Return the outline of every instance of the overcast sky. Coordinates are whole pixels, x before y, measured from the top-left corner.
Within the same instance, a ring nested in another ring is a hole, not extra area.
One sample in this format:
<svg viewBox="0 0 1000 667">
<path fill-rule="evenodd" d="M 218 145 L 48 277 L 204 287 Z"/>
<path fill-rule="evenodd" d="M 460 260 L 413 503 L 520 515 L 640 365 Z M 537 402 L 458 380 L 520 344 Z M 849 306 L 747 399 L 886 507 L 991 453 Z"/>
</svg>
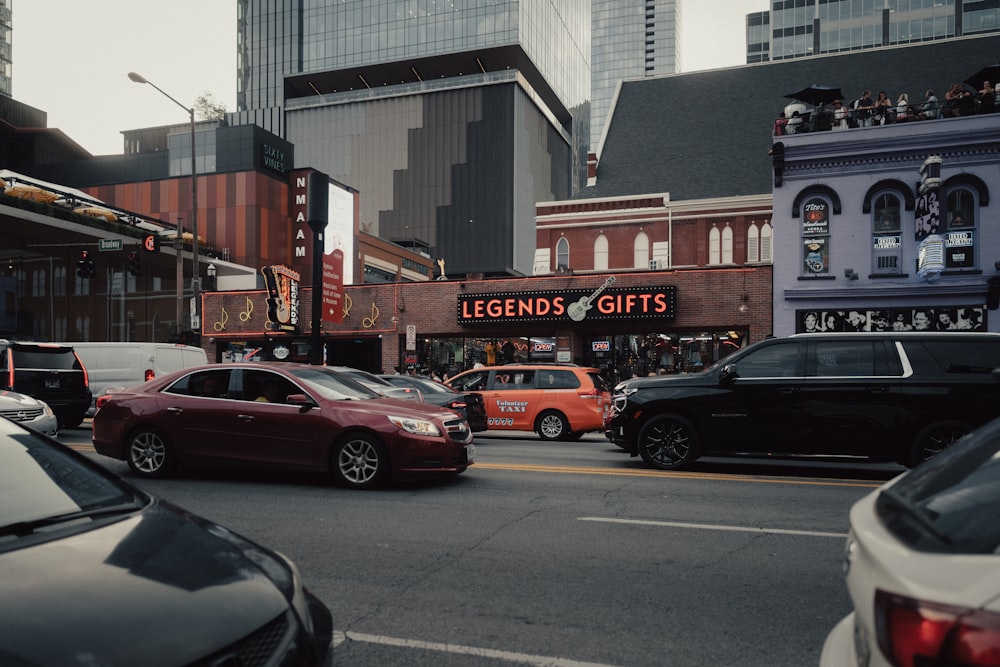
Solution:
<svg viewBox="0 0 1000 667">
<path fill-rule="evenodd" d="M 13 98 L 47 112 L 49 127 L 58 128 L 94 155 L 121 154 L 123 145 L 121 131 L 187 122 L 187 113 L 148 85 L 133 83 L 126 77 L 129 71 L 137 72 L 188 108 L 200 94 L 209 93 L 229 110 L 235 110 L 236 64 L 236 0 L 13 0 Z M 768 0 L 682 0 L 682 62 L 685 72 L 745 63 L 745 14 L 770 8 Z"/>
</svg>

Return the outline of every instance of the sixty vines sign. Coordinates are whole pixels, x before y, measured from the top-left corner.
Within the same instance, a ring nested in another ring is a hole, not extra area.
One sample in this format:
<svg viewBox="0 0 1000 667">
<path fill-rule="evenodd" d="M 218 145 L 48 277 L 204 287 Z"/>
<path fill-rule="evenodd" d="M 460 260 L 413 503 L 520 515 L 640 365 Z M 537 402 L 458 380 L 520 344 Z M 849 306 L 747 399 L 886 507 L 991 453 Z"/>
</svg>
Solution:
<svg viewBox="0 0 1000 667">
<path fill-rule="evenodd" d="M 500 322 L 578 322 L 584 320 L 653 319 L 674 319 L 676 315 L 676 286 L 653 286 L 626 288 L 609 288 L 615 279 L 611 278 L 595 290 L 581 290 L 535 291 L 486 294 L 463 294 L 458 296 L 457 311 L 458 325 L 494 325 Z"/>
</svg>

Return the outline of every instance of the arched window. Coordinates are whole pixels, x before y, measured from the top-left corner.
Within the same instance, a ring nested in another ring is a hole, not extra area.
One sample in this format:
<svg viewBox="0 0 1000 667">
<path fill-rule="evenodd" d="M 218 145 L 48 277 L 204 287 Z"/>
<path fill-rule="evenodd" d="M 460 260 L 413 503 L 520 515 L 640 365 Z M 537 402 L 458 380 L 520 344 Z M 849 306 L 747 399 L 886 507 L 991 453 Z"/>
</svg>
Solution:
<svg viewBox="0 0 1000 667">
<path fill-rule="evenodd" d="M 66 271 L 65 267 L 59 266 L 61 267 L 54 267 L 52 283 L 53 293 L 56 296 L 65 296 Z M 59 338 L 59 340 L 65 340 L 65 338 Z"/>
<path fill-rule="evenodd" d="M 564 237 L 560 237 L 556 244 L 556 269 L 569 269 L 569 241 Z"/>
<path fill-rule="evenodd" d="M 721 263 L 721 233 L 714 222 L 709 232 L 709 265 L 717 265 Z"/>
<path fill-rule="evenodd" d="M 634 255 L 633 268 L 640 269 L 648 269 L 650 257 L 649 252 L 649 237 L 643 232 L 639 232 L 634 239 Z"/>
<path fill-rule="evenodd" d="M 802 272 L 803 276 L 811 276 L 830 275 L 830 216 L 832 208 L 829 200 L 822 196 L 806 197 L 801 205 Z"/>
<path fill-rule="evenodd" d="M 733 264 L 733 232 L 728 222 L 722 231 L 722 236 L 721 261 L 725 264 Z"/>
<path fill-rule="evenodd" d="M 761 232 L 760 261 L 763 262 L 769 263 L 773 261 L 773 228 L 767 221 L 762 227 Z"/>
<path fill-rule="evenodd" d="M 43 268 L 32 272 L 32 296 L 37 297 L 46 295 L 46 272 Z"/>
<path fill-rule="evenodd" d="M 600 234 L 595 241 L 594 248 L 594 270 L 608 270 L 608 251 L 609 247 L 607 237 L 602 234 Z"/>
<path fill-rule="evenodd" d="M 902 200 L 898 193 L 890 191 L 883 191 L 875 194 L 871 203 L 872 255 L 871 271 L 873 275 L 898 274 L 902 273 Z"/>
<path fill-rule="evenodd" d="M 751 223 L 748 228 L 747 235 L 747 262 L 754 263 L 760 261 L 760 247 L 759 243 L 760 239 L 760 232 L 756 224 L 757 223 Z"/>
<path fill-rule="evenodd" d="M 944 229 L 941 231 L 945 240 L 945 270 L 975 269 L 978 264 L 976 254 L 978 235 L 978 209 L 977 194 L 974 189 L 962 185 L 948 189 L 945 200 L 946 210 L 941 222 Z"/>
</svg>

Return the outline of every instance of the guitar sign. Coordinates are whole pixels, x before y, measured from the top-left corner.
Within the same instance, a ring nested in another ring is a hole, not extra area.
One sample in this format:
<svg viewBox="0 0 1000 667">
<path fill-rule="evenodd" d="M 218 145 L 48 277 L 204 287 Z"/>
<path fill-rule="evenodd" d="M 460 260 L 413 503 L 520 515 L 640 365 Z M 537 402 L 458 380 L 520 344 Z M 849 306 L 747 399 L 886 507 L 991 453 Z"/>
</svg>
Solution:
<svg viewBox="0 0 1000 667">
<path fill-rule="evenodd" d="M 283 266 L 266 266 L 261 269 L 265 282 L 268 294 L 267 301 L 267 321 L 281 325 L 296 325 L 297 315 L 295 308 L 298 299 L 297 290 L 299 274 Z"/>
<path fill-rule="evenodd" d="M 586 317 L 587 313 L 592 307 L 592 301 L 602 292 L 616 281 L 615 276 L 610 276 L 605 282 L 590 295 L 586 297 L 582 297 L 577 301 L 570 304 L 567 308 L 567 313 L 571 320 L 577 322 L 581 321 Z"/>
</svg>

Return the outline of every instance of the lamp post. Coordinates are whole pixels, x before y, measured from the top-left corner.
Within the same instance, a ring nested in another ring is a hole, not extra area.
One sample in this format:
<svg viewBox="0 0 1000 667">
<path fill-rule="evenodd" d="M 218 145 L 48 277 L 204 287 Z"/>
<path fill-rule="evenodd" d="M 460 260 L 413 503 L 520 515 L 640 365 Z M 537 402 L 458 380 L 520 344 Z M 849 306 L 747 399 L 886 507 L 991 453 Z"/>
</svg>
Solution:
<svg viewBox="0 0 1000 667">
<path fill-rule="evenodd" d="M 197 182 L 195 139 L 195 109 L 187 107 L 141 75 L 135 72 L 129 72 L 128 76 L 131 81 L 152 86 L 157 91 L 188 112 L 190 119 L 191 147 L 191 221 L 193 238 L 192 245 L 192 289 L 194 306 L 192 310 L 196 317 L 191 319 L 195 319 L 200 329 L 200 289 L 201 285 L 199 265 L 199 240 L 198 217 Z M 177 229 L 177 238 L 181 239 L 181 228 Z"/>
</svg>

